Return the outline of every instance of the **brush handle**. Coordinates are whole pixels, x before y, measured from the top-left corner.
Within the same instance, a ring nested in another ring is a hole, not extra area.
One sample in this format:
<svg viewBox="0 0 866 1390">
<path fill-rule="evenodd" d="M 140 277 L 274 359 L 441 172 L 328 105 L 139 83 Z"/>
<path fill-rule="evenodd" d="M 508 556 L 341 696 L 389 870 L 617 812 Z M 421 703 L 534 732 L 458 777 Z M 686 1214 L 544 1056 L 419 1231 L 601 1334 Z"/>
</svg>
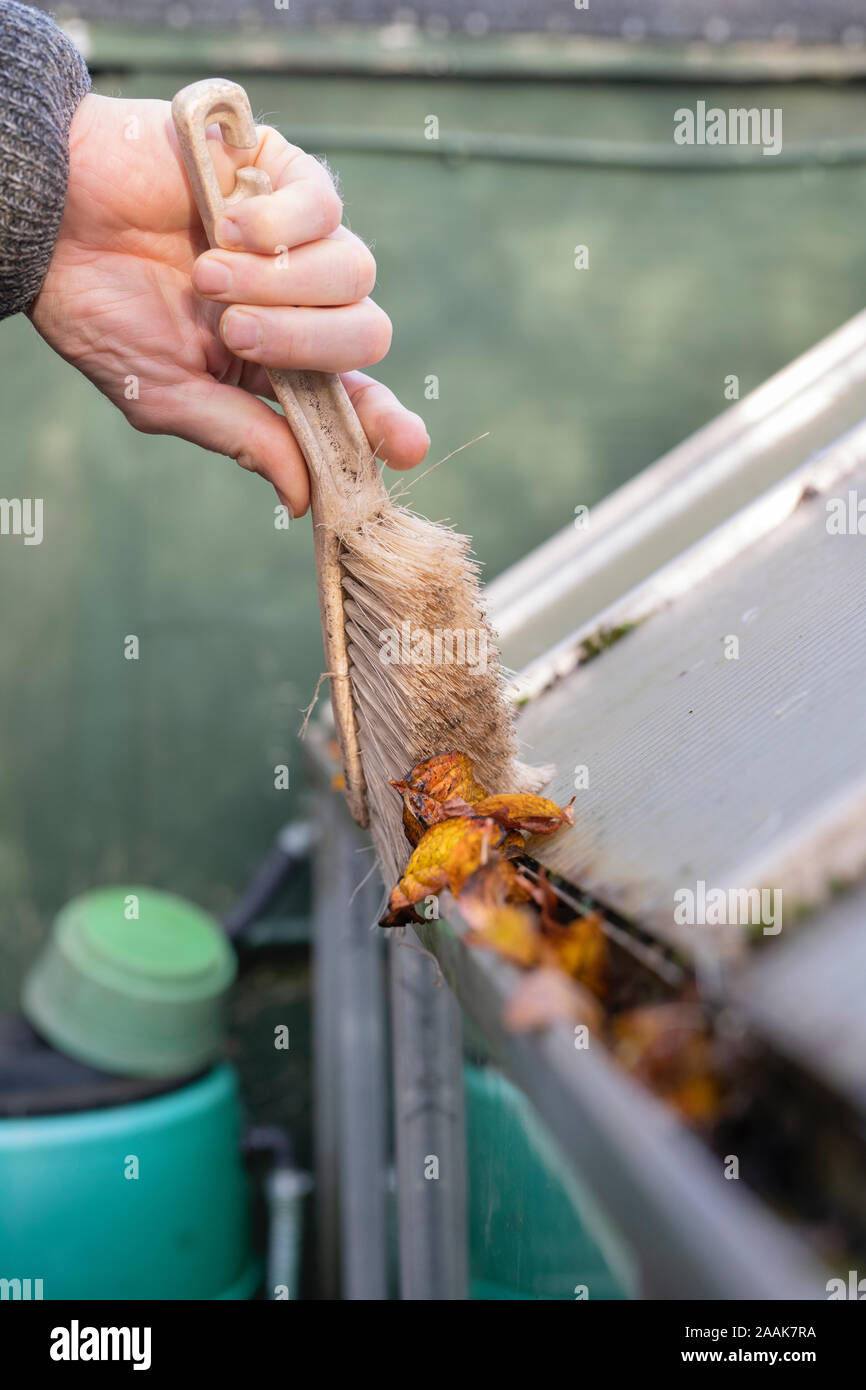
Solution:
<svg viewBox="0 0 866 1390">
<path fill-rule="evenodd" d="M 311 505 L 324 648 L 336 729 L 342 757 L 346 796 L 351 813 L 361 826 L 369 824 L 365 788 L 351 687 L 342 584 L 341 543 L 335 527 L 361 486 L 374 505 L 377 495 L 385 505 L 387 494 L 366 435 L 338 374 L 268 368 L 268 377 L 310 471 Z M 235 147 L 254 148 L 258 142 L 249 99 L 241 86 L 223 79 L 207 79 L 184 88 L 172 101 L 172 114 L 180 149 L 209 244 L 216 248 L 215 224 L 220 214 L 240 200 L 273 192 L 267 172 L 250 166 L 237 171 L 235 189 L 227 197 L 222 193 L 207 144 L 207 125 L 219 123 L 226 143 Z"/>
<path fill-rule="evenodd" d="M 387 495 L 366 436 L 339 375 L 324 372 L 277 369 L 268 369 L 268 376 L 310 470 L 314 482 L 322 489 L 346 498 L 356 491 L 359 473 L 363 473 L 365 485 L 378 478 L 384 502 Z M 245 198 L 272 194 L 272 185 L 267 172 L 251 166 L 238 170 L 233 193 L 223 196 L 208 148 L 205 122 L 220 124 L 227 145 L 253 149 L 258 142 L 248 97 L 241 86 L 223 79 L 207 79 L 184 88 L 173 100 L 172 113 L 181 153 L 210 246 L 216 248 L 215 225 L 221 213 Z"/>
</svg>

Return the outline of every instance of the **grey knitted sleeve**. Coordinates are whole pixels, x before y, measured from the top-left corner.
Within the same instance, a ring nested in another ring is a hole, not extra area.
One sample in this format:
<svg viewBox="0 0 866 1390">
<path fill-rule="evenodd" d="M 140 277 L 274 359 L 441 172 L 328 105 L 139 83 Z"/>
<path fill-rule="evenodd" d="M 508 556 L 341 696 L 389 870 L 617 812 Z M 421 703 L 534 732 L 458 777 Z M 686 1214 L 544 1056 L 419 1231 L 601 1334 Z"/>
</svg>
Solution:
<svg viewBox="0 0 866 1390">
<path fill-rule="evenodd" d="M 68 134 L 75 108 L 91 86 L 85 63 L 73 44 L 46 14 L 13 0 L 0 0 L 0 319 L 27 308 L 37 294 L 47 270 L 61 222 L 69 172 Z"/>
</svg>

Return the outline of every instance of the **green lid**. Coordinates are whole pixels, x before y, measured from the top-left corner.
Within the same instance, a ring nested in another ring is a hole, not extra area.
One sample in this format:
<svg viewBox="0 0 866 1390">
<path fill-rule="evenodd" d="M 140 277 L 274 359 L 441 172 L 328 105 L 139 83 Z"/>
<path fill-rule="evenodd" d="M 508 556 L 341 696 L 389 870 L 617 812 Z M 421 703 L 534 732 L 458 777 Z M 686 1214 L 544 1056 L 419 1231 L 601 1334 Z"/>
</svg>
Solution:
<svg viewBox="0 0 866 1390">
<path fill-rule="evenodd" d="M 235 956 L 216 922 L 204 912 L 178 897 L 149 889 L 114 887 L 94 891 L 73 900 L 57 916 L 47 945 L 25 980 L 22 1005 L 31 1023 L 60 1051 L 104 1070 L 135 1076 L 179 1076 L 201 1069 L 219 1054 L 222 1038 L 222 1004 L 235 973 Z"/>
</svg>

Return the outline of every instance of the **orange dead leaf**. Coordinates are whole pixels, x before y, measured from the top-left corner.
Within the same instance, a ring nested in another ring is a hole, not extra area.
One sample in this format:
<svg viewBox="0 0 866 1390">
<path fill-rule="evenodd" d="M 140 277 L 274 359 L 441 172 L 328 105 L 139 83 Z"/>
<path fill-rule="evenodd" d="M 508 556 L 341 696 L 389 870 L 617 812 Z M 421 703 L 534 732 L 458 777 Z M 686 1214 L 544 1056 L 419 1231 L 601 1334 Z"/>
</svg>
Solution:
<svg viewBox="0 0 866 1390">
<path fill-rule="evenodd" d="M 601 924 L 601 916 L 597 913 L 591 913 L 560 926 L 548 929 L 544 935 L 544 958 L 556 963 L 564 971 L 582 984 L 597 997 L 603 997 L 605 986 L 609 955 L 608 941 Z"/>
<path fill-rule="evenodd" d="M 466 755 L 457 751 L 437 755 L 417 765 L 405 780 L 392 780 L 391 784 L 403 797 L 403 826 L 410 843 L 417 845 L 426 828 L 446 818 L 444 803 L 455 797 L 470 805 L 487 795 L 486 790 L 475 778 L 472 760 Z"/>
<path fill-rule="evenodd" d="M 425 822 L 412 808 L 408 799 L 409 794 L 403 793 L 403 801 L 402 822 L 406 838 L 413 847 L 417 846 L 431 822 Z M 392 780 L 391 784 L 401 791 L 401 784 Z"/>
<path fill-rule="evenodd" d="M 381 920 L 382 926 L 394 926 L 413 920 L 412 906 L 426 896 L 447 888 L 457 895 L 470 875 L 489 860 L 492 853 L 504 838 L 503 829 L 490 819 L 450 819 L 433 825 L 425 834 L 411 856 L 403 875 L 390 896 L 388 911 Z"/>
<path fill-rule="evenodd" d="M 538 939 L 534 930 L 533 914 L 530 910 L 515 904 L 505 903 L 484 920 L 483 927 L 470 929 L 465 936 L 467 944 L 492 950 L 504 958 L 521 967 L 527 967 L 538 963 Z"/>
<path fill-rule="evenodd" d="M 467 919 L 475 923 L 475 916 L 470 916 L 496 907 L 506 902 L 528 903 L 532 898 L 524 877 L 510 859 L 498 857 L 508 838 L 507 834 L 501 845 L 497 847 L 497 857 L 479 870 L 467 881 L 460 895 L 460 902 Z"/>
<path fill-rule="evenodd" d="M 525 852 L 526 845 L 524 837 L 518 831 L 508 831 L 500 847 L 500 851 L 505 858 L 512 859 L 521 855 Z"/>
<path fill-rule="evenodd" d="M 446 818 L 442 804 L 428 794 L 411 790 L 406 783 L 392 779 L 390 784 L 401 794 L 403 801 L 402 821 L 406 837 L 413 846 L 417 845 L 427 829 Z"/>
<path fill-rule="evenodd" d="M 457 795 L 470 803 L 487 796 L 486 790 L 475 778 L 472 760 L 467 755 L 455 751 L 434 756 L 417 765 L 409 775 L 405 784 L 410 790 L 423 793 L 443 802 Z"/>
<path fill-rule="evenodd" d="M 485 797 L 470 804 L 460 797 L 454 797 L 446 802 L 444 808 L 446 814 L 462 816 L 470 814 L 492 818 L 506 829 L 527 834 L 552 834 L 564 824 L 573 824 L 572 802 L 562 808 L 549 799 L 534 795 L 521 793 L 505 793 Z"/>
<path fill-rule="evenodd" d="M 718 1117 L 721 1107 L 721 1083 L 716 1073 L 712 1039 L 700 1010 L 689 1004 L 670 1003 L 637 1008 L 620 1015 L 613 1021 L 614 1055 L 634 1076 L 679 1110 L 688 1121 L 701 1124 L 711 1123 Z"/>
<path fill-rule="evenodd" d="M 535 928 L 535 913 L 523 905 L 529 899 L 519 874 L 508 859 L 496 859 L 478 870 L 467 880 L 459 895 L 461 911 L 470 928 L 466 935 L 466 943 L 491 949 L 519 966 L 530 966 L 538 961 L 539 941 Z"/>
<path fill-rule="evenodd" d="M 543 931 L 559 929 L 560 925 L 558 917 L 559 911 L 559 901 L 545 869 L 541 868 L 536 877 L 526 876 L 525 881 L 527 891 L 540 909 L 540 927 Z"/>
<path fill-rule="evenodd" d="M 536 878 L 524 877 L 526 889 L 540 910 L 539 929 L 544 939 L 542 957 L 579 981 L 596 996 L 603 998 L 609 959 L 609 945 L 599 912 L 591 912 L 565 923 L 559 921 L 559 899 L 546 871 L 541 869 Z"/>
</svg>

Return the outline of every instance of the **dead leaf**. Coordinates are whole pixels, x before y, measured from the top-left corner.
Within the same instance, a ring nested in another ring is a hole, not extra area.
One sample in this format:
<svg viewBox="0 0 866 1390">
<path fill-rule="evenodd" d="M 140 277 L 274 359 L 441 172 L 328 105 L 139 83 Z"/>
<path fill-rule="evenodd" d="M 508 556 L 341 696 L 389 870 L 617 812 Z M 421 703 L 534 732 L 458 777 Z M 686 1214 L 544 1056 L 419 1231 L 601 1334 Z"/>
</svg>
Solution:
<svg viewBox="0 0 866 1390">
<path fill-rule="evenodd" d="M 560 901 L 546 871 L 542 868 L 536 877 L 523 876 L 526 889 L 540 910 L 539 930 L 544 939 L 542 958 L 550 964 L 554 964 L 580 982 L 600 999 L 604 997 L 609 960 L 609 942 L 603 928 L 603 919 L 599 913 L 591 911 L 566 923 L 559 922 Z"/>
<path fill-rule="evenodd" d="M 468 944 L 491 949 L 516 964 L 525 967 L 538 962 L 539 941 L 535 927 L 535 912 L 525 906 L 529 899 L 520 875 L 509 860 L 497 858 L 472 874 L 458 895 L 461 912 L 469 927 L 465 937 Z"/>
<path fill-rule="evenodd" d="M 392 780 L 391 785 L 401 794 L 403 801 L 403 809 L 402 822 L 407 838 L 412 845 L 417 845 L 425 832 L 433 825 L 447 819 L 443 804 L 428 794 L 411 790 L 406 783 Z"/>
<path fill-rule="evenodd" d="M 553 930 L 559 928 L 559 900 L 549 878 L 546 870 L 542 867 L 535 877 L 527 875 L 525 880 L 528 892 L 540 910 L 540 926 L 542 930 Z"/>
<path fill-rule="evenodd" d="M 457 751 L 436 755 L 417 765 L 407 777 L 405 784 L 410 790 L 426 794 L 442 802 L 458 796 L 471 803 L 481 799 L 487 795 L 486 789 L 475 779 L 473 761 L 466 755 Z"/>
<path fill-rule="evenodd" d="M 538 962 L 538 939 L 534 929 L 534 915 L 530 909 L 506 902 L 483 920 L 483 925 L 472 927 L 466 932 L 464 939 L 468 945 L 489 949 L 518 966 L 528 967 Z"/>
<path fill-rule="evenodd" d="M 488 796 L 469 804 L 462 798 L 456 796 L 447 801 L 444 808 L 446 814 L 459 816 L 474 815 L 492 818 L 506 829 L 527 834 L 552 834 L 564 824 L 573 824 L 572 800 L 566 807 L 560 808 L 555 802 L 539 796 L 521 793 L 507 793 Z"/>
<path fill-rule="evenodd" d="M 417 765 L 405 780 L 392 780 L 391 785 L 403 796 L 403 825 L 410 843 L 417 846 L 425 829 L 447 817 L 442 808 L 449 799 L 458 798 L 470 805 L 487 795 L 486 790 L 475 778 L 472 760 L 465 754 L 455 751 L 434 756 Z"/>
<path fill-rule="evenodd" d="M 470 875 L 489 860 L 493 852 L 505 837 L 502 829 L 492 819 L 450 819 L 436 824 L 427 831 L 414 851 L 399 882 L 391 892 L 388 910 L 381 920 L 382 926 L 393 926 L 417 919 L 411 908 L 423 898 L 448 888 L 456 897 Z"/>
<path fill-rule="evenodd" d="M 513 859 L 525 853 L 526 843 L 524 838 L 518 831 L 508 831 L 499 849 L 500 853 L 506 858 Z"/>
<path fill-rule="evenodd" d="M 722 1100 L 720 1079 L 716 1073 L 712 1039 L 701 1011 L 692 1005 L 675 1002 L 638 1008 L 618 1016 L 613 1024 L 614 1055 L 629 1072 L 677 1109 L 690 1123 L 711 1124 L 720 1114 Z"/>
<path fill-rule="evenodd" d="M 502 847 L 498 845 L 496 858 L 476 872 L 465 884 L 459 896 L 460 905 L 465 917 L 475 925 L 480 916 L 491 911 L 507 902 L 529 903 L 531 898 L 525 879 L 516 866 L 508 859 L 498 857 Z"/>
<path fill-rule="evenodd" d="M 527 973 L 519 982 L 507 1001 L 503 1015 L 503 1022 L 510 1031 L 519 1032 L 540 1031 L 559 1021 L 585 1024 L 593 1033 L 599 1033 L 603 1025 L 604 1013 L 597 1000 L 579 984 L 569 979 L 556 967 L 542 966 Z"/>
<path fill-rule="evenodd" d="M 543 932 L 544 947 L 543 958 L 550 960 L 600 998 L 604 996 L 609 957 L 608 940 L 603 930 L 601 916 L 597 913 L 590 913 L 563 925 L 554 924 Z"/>
</svg>

